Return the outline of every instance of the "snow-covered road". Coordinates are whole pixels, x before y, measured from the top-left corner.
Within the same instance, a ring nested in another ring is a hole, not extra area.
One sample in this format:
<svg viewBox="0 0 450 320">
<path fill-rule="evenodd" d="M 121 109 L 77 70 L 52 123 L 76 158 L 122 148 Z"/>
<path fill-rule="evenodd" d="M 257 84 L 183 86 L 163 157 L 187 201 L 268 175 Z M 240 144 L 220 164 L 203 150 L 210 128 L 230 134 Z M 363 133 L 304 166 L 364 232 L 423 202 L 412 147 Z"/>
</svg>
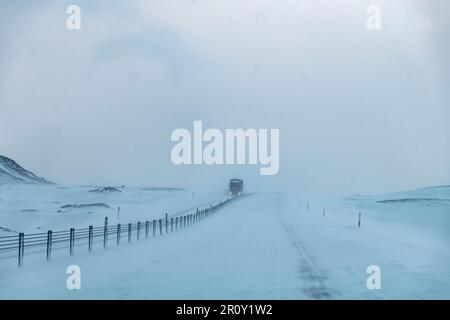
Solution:
<svg viewBox="0 0 450 320">
<path fill-rule="evenodd" d="M 43 256 L 27 256 L 23 269 L 17 269 L 14 263 L 0 263 L 0 298 L 73 299 L 292 299 L 379 298 L 450 298 L 449 275 L 450 255 L 445 249 L 447 239 L 427 238 L 426 230 L 418 231 L 405 225 L 398 229 L 395 224 L 365 215 L 362 228 L 357 228 L 355 208 L 312 200 L 309 208 L 294 195 L 267 193 L 245 197 L 218 211 L 216 215 L 187 229 L 157 238 L 105 249 L 98 248 L 90 255 L 85 248 L 78 248 L 75 257 L 56 255 L 52 263 L 46 263 Z M 366 285 L 366 268 L 374 263 L 382 269 L 382 290 L 369 290 Z M 67 290 L 66 285 L 66 267 L 74 264 L 81 267 L 81 290 Z M 323 207 L 328 207 L 324 217 Z"/>
</svg>

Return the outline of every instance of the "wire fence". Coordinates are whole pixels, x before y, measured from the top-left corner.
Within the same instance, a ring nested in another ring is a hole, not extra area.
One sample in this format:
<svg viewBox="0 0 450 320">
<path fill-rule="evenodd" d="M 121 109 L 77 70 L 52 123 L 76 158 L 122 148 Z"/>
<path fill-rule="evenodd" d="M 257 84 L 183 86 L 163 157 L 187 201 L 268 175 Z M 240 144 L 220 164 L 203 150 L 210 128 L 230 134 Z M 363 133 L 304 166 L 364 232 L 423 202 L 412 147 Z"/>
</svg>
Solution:
<svg viewBox="0 0 450 320">
<path fill-rule="evenodd" d="M 124 242 L 129 242 L 154 237 L 184 229 L 192 225 L 209 217 L 221 208 L 237 198 L 238 197 L 232 197 L 201 210 L 197 208 L 195 212 L 182 215 L 171 216 L 169 217 L 167 213 L 162 219 L 157 219 L 124 224 L 109 225 L 107 216 L 105 219 L 104 225 L 96 227 L 92 226 L 77 229 L 73 228 L 66 230 L 58 231 L 48 230 L 47 232 L 27 234 L 21 233 L 14 235 L 0 237 L 0 257 L 17 257 L 19 267 L 23 267 L 25 252 L 28 254 L 35 253 L 45 253 L 47 261 L 51 261 L 52 251 L 57 250 L 69 249 L 69 254 L 72 256 L 75 252 L 75 247 L 87 246 L 89 252 L 93 251 L 94 244 L 101 243 L 105 249 L 112 244 L 119 245 Z"/>
</svg>

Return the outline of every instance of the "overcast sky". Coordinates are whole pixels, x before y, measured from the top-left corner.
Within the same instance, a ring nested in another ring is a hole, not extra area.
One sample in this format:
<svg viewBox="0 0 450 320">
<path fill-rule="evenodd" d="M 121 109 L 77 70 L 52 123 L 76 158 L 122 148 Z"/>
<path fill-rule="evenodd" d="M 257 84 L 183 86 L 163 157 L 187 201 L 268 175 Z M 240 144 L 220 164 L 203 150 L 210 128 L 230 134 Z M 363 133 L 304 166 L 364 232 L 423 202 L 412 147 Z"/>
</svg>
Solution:
<svg viewBox="0 0 450 320">
<path fill-rule="evenodd" d="M 407 189 L 421 186 L 450 184 L 450 72 L 448 58 L 450 54 L 450 4 L 447 0 L 371 1 L 352 0 L 328 1 L 265 0 L 71 1 L 31 1 L 26 4 L 0 0 L 0 154 L 11 157 L 35 173 L 62 184 L 109 184 L 174 186 L 221 189 L 232 176 L 245 178 L 247 190 L 288 190 L 329 194 L 372 193 Z M 276 176 L 259 176 L 259 166 L 174 166 L 170 158 L 172 131 L 178 128 L 193 130 L 193 120 L 202 120 L 205 128 L 280 128 L 280 170 Z M 66 9 L 72 3 L 81 7 L 81 30 L 68 30 Z M 374 4 L 381 8 L 381 30 L 370 30 L 366 28 L 367 7 Z"/>
</svg>

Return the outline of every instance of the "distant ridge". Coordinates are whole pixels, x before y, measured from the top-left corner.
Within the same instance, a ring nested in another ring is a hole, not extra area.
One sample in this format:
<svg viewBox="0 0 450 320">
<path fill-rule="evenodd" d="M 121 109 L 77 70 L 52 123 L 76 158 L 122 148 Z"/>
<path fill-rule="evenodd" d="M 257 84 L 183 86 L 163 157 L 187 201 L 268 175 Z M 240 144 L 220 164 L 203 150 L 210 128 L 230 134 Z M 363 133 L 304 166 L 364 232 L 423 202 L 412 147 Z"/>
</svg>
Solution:
<svg viewBox="0 0 450 320">
<path fill-rule="evenodd" d="M 34 173 L 25 169 L 18 164 L 13 160 L 5 156 L 0 155 L 0 184 L 18 184 L 22 183 L 35 184 L 55 184 L 41 177 L 36 176 Z"/>
<path fill-rule="evenodd" d="M 424 187 L 424 189 L 437 188 L 450 188 L 450 185 L 440 185 L 438 186 L 430 186 Z"/>
</svg>

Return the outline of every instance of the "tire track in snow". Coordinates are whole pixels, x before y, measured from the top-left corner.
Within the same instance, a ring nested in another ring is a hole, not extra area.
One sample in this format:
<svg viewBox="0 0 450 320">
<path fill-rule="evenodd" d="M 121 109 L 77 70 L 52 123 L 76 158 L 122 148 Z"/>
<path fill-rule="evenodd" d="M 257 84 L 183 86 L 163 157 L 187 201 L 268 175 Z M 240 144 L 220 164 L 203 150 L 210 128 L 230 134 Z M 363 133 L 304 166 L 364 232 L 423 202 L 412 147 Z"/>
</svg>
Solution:
<svg viewBox="0 0 450 320">
<path fill-rule="evenodd" d="M 299 268 L 299 272 L 301 279 L 307 284 L 302 288 L 305 294 L 314 299 L 328 299 L 332 296 L 329 289 L 328 290 L 325 284 L 325 277 L 318 270 L 318 269 L 311 260 L 304 247 L 301 241 L 299 240 L 295 231 L 291 224 L 286 221 L 282 208 L 282 200 L 280 196 L 276 202 L 278 210 L 278 216 L 282 226 L 285 231 L 288 238 L 293 247 L 295 248 L 299 255 L 299 259 L 300 263 Z"/>
</svg>

